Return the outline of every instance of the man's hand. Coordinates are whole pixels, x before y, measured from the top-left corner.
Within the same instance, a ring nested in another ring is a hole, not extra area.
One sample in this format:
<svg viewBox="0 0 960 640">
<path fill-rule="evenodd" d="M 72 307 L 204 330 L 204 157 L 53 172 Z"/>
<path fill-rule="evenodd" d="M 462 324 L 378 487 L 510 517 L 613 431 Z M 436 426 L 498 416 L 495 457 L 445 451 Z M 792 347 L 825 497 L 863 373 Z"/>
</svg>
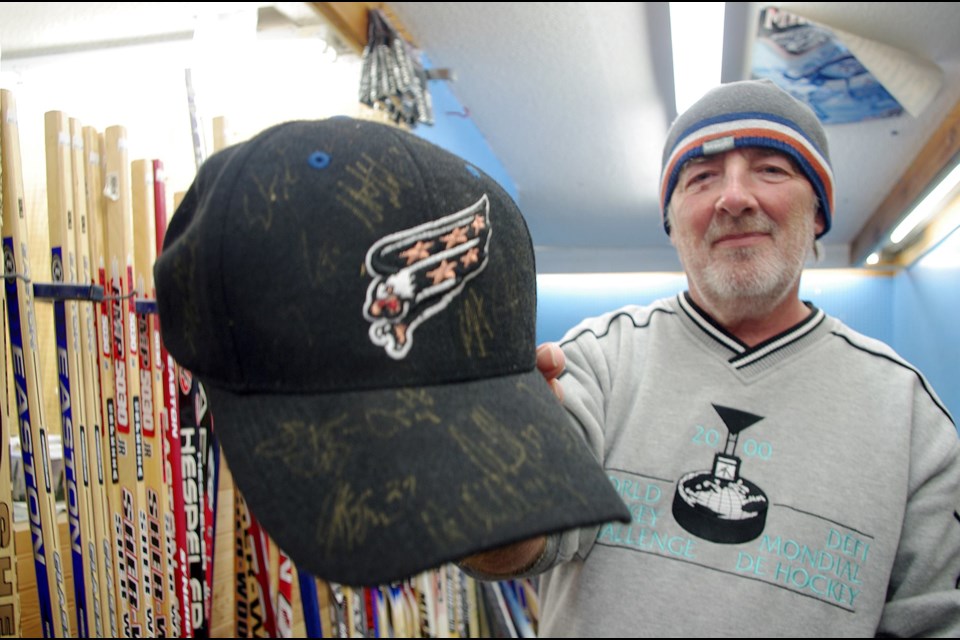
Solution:
<svg viewBox="0 0 960 640">
<path fill-rule="evenodd" d="M 557 379 L 563 371 L 565 367 L 565 357 L 562 350 L 557 343 L 544 343 L 537 348 L 536 355 L 536 365 L 559 400 L 563 402 L 563 393 L 562 388 Z"/>
<path fill-rule="evenodd" d="M 475 554 L 464 559 L 458 564 L 463 568 L 477 572 L 493 580 L 510 578 L 523 573 L 534 566 L 540 558 L 546 548 L 546 537 L 541 535 L 497 548 Z"/>
</svg>

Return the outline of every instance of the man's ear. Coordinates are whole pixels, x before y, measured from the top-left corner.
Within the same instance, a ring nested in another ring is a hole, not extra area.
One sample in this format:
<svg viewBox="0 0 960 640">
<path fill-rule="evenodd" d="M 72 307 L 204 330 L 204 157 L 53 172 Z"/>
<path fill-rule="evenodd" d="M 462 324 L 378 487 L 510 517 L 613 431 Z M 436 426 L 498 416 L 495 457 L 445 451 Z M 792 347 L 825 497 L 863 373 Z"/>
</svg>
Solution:
<svg viewBox="0 0 960 640">
<path fill-rule="evenodd" d="M 822 210 L 818 206 L 815 216 L 815 236 L 819 236 L 823 231 L 826 226 L 825 216 Z"/>
<path fill-rule="evenodd" d="M 665 220 L 664 224 L 666 232 L 670 241 L 671 245 L 676 246 L 672 232 L 672 214 L 671 203 L 668 202 L 666 209 L 663 215 Z"/>
</svg>

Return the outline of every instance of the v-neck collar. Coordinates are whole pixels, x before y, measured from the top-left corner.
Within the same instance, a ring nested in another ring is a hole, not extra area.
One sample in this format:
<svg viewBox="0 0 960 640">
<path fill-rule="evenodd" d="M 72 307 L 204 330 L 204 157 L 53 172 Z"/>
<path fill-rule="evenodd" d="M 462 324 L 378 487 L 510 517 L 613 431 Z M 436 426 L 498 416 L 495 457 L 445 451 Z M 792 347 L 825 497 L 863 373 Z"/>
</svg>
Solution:
<svg viewBox="0 0 960 640">
<path fill-rule="evenodd" d="M 784 331 L 754 346 L 750 347 L 730 333 L 694 303 L 687 291 L 677 295 L 677 303 L 682 313 L 678 314 L 684 322 L 691 326 L 694 334 L 710 349 L 728 361 L 733 368 L 740 370 L 762 363 L 770 364 L 799 349 L 801 345 L 819 336 L 825 330 L 824 321 L 827 317 L 825 313 L 808 302 L 803 303 L 811 309 L 806 318 Z"/>
</svg>

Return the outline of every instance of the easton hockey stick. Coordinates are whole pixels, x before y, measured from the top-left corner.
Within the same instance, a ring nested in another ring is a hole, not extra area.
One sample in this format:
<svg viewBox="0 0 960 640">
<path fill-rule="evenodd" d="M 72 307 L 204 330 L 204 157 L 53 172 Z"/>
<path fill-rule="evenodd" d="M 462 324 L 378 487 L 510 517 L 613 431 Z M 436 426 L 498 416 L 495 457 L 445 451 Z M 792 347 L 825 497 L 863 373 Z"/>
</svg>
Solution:
<svg viewBox="0 0 960 640">
<path fill-rule="evenodd" d="M 3 159 L 3 245 L 8 325 L 22 459 L 41 625 L 45 637 L 62 637 L 70 633 L 62 562 L 59 549 L 55 502 L 47 442 L 47 432 L 42 411 L 36 328 L 32 291 L 29 285 L 30 270 L 28 258 L 17 115 L 14 96 L 10 91 L 0 90 L 0 143 Z"/>
</svg>

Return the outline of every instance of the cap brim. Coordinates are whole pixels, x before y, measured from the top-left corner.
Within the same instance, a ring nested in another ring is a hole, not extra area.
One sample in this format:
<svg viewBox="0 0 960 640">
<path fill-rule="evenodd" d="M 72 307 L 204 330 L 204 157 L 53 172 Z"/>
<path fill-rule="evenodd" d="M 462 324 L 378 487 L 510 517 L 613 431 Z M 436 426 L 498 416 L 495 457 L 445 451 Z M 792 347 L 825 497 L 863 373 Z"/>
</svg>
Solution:
<svg viewBox="0 0 960 640">
<path fill-rule="evenodd" d="M 616 520 L 628 522 L 631 515 L 539 372 L 534 370 L 513 375 L 437 386 L 327 394 L 240 394 L 206 385 L 216 433 L 233 476 L 254 516 L 297 566 L 323 579 L 349 585 L 385 584 L 478 552 L 541 534 Z"/>
</svg>

